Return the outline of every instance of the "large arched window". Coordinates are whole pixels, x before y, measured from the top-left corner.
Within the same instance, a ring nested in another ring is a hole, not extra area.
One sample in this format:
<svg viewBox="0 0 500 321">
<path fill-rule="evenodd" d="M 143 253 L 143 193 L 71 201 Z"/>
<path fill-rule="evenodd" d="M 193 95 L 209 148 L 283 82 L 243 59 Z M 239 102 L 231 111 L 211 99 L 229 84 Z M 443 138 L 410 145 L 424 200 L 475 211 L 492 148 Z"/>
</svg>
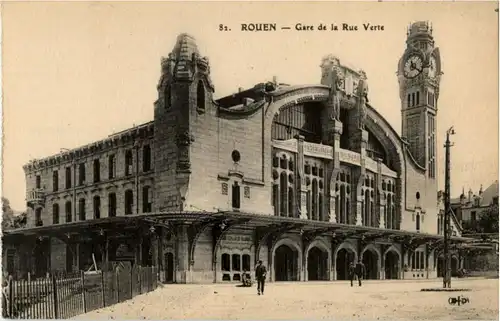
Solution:
<svg viewBox="0 0 500 321">
<path fill-rule="evenodd" d="M 126 190 L 125 193 L 125 214 L 128 215 L 132 214 L 133 210 L 133 205 L 134 201 L 133 198 L 133 194 L 132 190 Z"/>
<path fill-rule="evenodd" d="M 316 143 L 320 143 L 322 139 L 321 118 L 322 104 L 312 102 L 286 107 L 279 111 L 280 112 L 274 116 L 272 127 L 272 140 L 285 140 L 292 139 L 297 135 L 302 135 L 305 139 L 305 141 Z"/>
<path fill-rule="evenodd" d="M 385 224 L 387 229 L 397 229 L 397 225 L 395 205 L 395 183 L 393 179 L 384 179 L 382 183 L 382 189 L 385 194 L 386 202 L 384 211 L 385 217 Z"/>
<path fill-rule="evenodd" d="M 274 209 L 274 214 L 277 216 L 290 217 L 296 217 L 298 213 L 297 208 L 299 203 L 295 183 L 295 159 L 294 155 L 280 151 L 276 151 L 276 153 L 273 157 L 272 164 L 273 168 L 272 173 L 273 184 L 272 189 L 272 202 Z"/>
<path fill-rule="evenodd" d="M 350 183 L 351 179 L 350 174 L 350 168 L 345 167 L 337 174 L 336 185 L 335 189 L 336 191 L 336 215 L 338 223 L 346 224 L 350 224 L 350 206 L 351 188 Z"/>
<path fill-rule="evenodd" d="M 53 224 L 59 224 L 59 219 L 60 221 L 59 214 L 59 204 L 53 204 Z"/>
<path fill-rule="evenodd" d="M 197 88 L 197 108 L 200 110 L 205 110 L 205 104 L 206 100 L 205 93 L 205 88 L 202 80 L 201 79 L 198 83 Z"/>
</svg>

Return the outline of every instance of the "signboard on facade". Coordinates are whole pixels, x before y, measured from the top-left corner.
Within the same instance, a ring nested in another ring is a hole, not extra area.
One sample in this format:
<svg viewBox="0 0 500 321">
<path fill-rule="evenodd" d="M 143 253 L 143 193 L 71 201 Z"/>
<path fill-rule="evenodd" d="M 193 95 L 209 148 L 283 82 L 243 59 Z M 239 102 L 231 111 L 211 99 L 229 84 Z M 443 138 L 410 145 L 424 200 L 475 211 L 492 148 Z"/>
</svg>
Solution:
<svg viewBox="0 0 500 321">
<path fill-rule="evenodd" d="M 251 236 L 239 235 L 226 235 L 222 237 L 222 240 L 225 241 L 239 243 L 247 243 L 252 242 L 252 238 Z"/>
<path fill-rule="evenodd" d="M 306 143 L 305 141 L 304 146 L 304 153 L 305 155 L 314 157 L 321 158 L 333 159 L 333 147 L 331 146 L 319 144 L 311 143 Z"/>
<path fill-rule="evenodd" d="M 360 166 L 361 161 L 361 157 L 360 154 L 355 152 L 343 149 L 339 149 L 339 160 L 342 162 L 353 164 L 359 166 Z"/>
</svg>

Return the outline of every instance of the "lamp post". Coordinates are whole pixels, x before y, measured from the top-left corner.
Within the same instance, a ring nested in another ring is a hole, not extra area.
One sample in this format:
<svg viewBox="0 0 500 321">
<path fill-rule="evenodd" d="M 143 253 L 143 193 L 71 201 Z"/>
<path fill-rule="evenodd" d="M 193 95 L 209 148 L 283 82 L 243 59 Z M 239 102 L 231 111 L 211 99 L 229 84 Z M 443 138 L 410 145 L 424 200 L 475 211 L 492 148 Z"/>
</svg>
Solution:
<svg viewBox="0 0 500 321">
<path fill-rule="evenodd" d="M 455 133 L 453 126 L 446 131 L 446 141 L 444 146 L 446 151 L 445 156 L 445 196 L 444 239 L 444 263 L 443 288 L 451 288 L 451 262 L 450 241 L 451 233 L 450 218 L 451 212 L 450 189 L 450 147 L 454 145 L 450 141 L 450 135 L 454 135 Z"/>
</svg>

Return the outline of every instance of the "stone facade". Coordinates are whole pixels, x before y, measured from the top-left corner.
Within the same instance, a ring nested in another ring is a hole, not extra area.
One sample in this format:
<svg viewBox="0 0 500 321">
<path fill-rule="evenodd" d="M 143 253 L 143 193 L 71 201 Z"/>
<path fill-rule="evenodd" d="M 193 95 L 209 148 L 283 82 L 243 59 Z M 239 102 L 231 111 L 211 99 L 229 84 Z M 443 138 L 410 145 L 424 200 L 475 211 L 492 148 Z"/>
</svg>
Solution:
<svg viewBox="0 0 500 321">
<path fill-rule="evenodd" d="M 346 262 L 356 258 L 366 260 L 371 278 L 435 278 L 437 262 L 433 247 L 425 243 L 408 243 L 401 233 L 437 235 L 440 209 L 435 171 L 435 119 L 424 115 L 437 116 L 437 99 L 431 104 L 407 105 L 407 96 L 422 86 L 437 93 L 440 79 L 431 77 L 428 70 L 412 80 L 405 75 L 406 58 L 419 54 L 429 61 L 431 56 L 438 61 L 437 72 L 440 73 L 439 52 L 435 49 L 431 31 L 423 23 L 415 23 L 408 35 L 408 46 L 399 65 L 404 139 L 400 137 L 369 102 L 368 78 L 364 71 L 342 65 L 332 54 L 323 58 L 321 84 L 309 86 L 289 86 L 273 80 L 214 101 L 209 59 L 200 55 L 193 37 L 181 34 L 171 54 L 161 62 L 161 73 L 153 121 L 80 148 L 32 162 L 24 167 L 26 173 L 29 226 L 65 225 L 67 203 L 72 223 L 89 220 L 98 224 L 99 220 L 111 216 L 162 216 L 165 220 L 182 212 L 250 214 L 261 219 L 245 218 L 237 225 L 230 223 L 228 228 L 196 223 L 156 223 L 156 230 L 139 232 L 135 253 L 136 262 L 149 250 L 153 264 L 161 266 L 160 280 L 185 283 L 239 281 L 244 271 L 252 271 L 258 259 L 268 266 L 271 280 L 345 279 Z M 395 236 L 384 239 L 357 237 L 348 233 L 322 233 L 283 228 L 287 223 L 280 223 L 272 232 L 265 226 L 250 225 L 249 221 L 265 219 L 301 220 L 302 227 L 314 224 L 338 224 Z M 52 270 L 63 270 L 69 265 L 61 262 L 70 249 L 59 241 L 51 241 L 51 261 L 45 264 Z M 103 260 L 111 260 L 107 244 L 101 248 Z M 151 250 L 141 248 L 145 235 L 150 239 Z M 80 163 L 85 165 L 85 181 L 79 184 L 81 170 Z M 94 180 L 95 162 L 99 162 L 99 180 Z M 71 186 L 65 187 L 66 173 L 71 175 Z M 58 188 L 54 187 L 57 172 Z"/>
</svg>

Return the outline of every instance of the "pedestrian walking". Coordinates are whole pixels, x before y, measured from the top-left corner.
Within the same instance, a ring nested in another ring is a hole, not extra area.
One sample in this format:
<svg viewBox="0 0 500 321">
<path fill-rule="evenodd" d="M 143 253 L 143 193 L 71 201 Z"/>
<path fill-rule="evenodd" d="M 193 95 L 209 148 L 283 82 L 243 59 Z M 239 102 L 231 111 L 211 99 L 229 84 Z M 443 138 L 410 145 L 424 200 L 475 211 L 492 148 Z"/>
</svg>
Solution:
<svg viewBox="0 0 500 321">
<path fill-rule="evenodd" d="M 349 273 L 349 278 L 351 283 L 351 287 L 353 286 L 353 282 L 356 274 L 355 273 L 355 266 L 354 262 L 351 262 L 349 266 L 348 275 Z"/>
<path fill-rule="evenodd" d="M 356 265 L 355 269 L 356 275 L 358 279 L 359 286 L 362 286 L 362 280 L 365 275 L 365 267 L 361 260 L 361 258 Z"/>
<path fill-rule="evenodd" d="M 267 271 L 266 267 L 263 265 L 261 260 L 259 260 L 255 270 L 255 277 L 257 281 L 258 287 L 258 295 L 264 294 L 264 290 L 265 282 Z"/>
</svg>

